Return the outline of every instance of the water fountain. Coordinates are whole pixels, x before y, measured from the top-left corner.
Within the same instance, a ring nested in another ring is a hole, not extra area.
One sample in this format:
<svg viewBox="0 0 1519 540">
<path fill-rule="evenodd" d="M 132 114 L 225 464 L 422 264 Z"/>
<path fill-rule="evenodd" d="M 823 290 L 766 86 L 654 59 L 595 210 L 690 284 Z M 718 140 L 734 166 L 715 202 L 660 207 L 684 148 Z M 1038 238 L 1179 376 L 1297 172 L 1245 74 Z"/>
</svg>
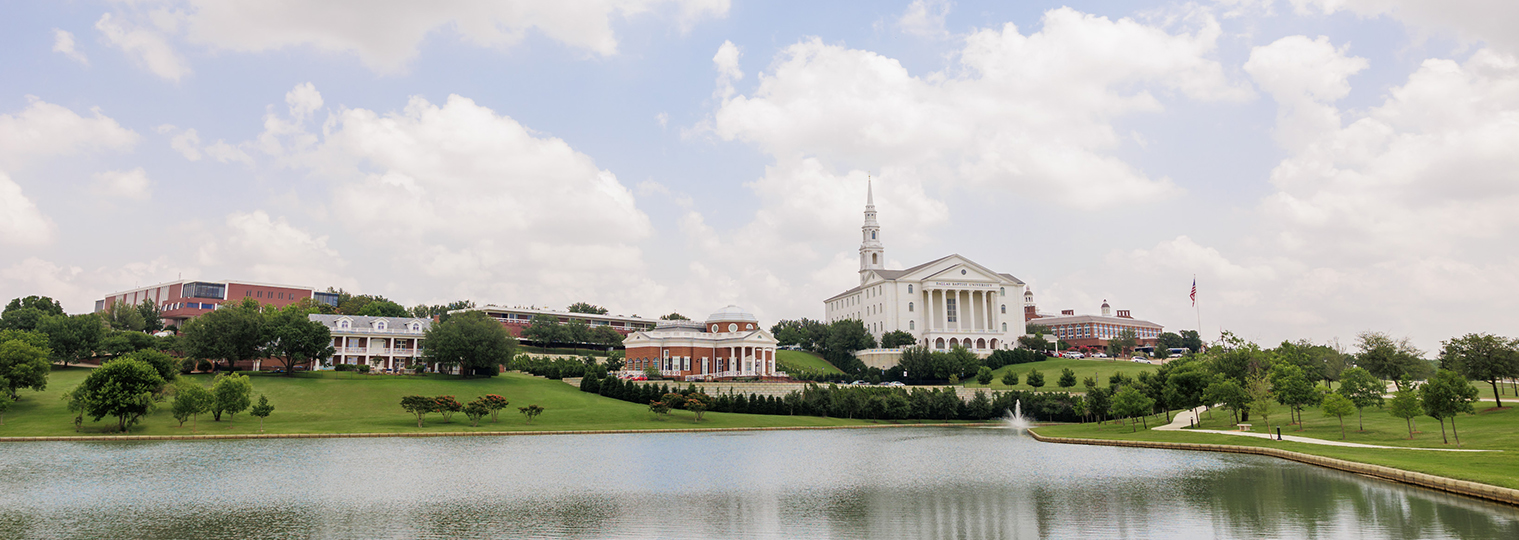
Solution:
<svg viewBox="0 0 1519 540">
<path fill-rule="evenodd" d="M 1004 423 L 1010 428 L 1020 431 L 1026 431 L 1030 426 L 1030 419 L 1024 416 L 1021 411 L 1021 400 L 1016 400 L 1014 410 L 1010 411 L 1008 415 L 1004 417 Z"/>
</svg>

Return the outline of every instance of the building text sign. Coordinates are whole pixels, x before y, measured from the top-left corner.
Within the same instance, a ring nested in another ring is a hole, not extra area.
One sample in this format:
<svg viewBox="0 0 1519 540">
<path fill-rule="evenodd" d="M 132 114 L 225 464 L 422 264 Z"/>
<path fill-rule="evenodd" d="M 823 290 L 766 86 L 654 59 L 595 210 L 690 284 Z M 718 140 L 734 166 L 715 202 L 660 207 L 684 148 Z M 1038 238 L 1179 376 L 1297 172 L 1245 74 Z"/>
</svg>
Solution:
<svg viewBox="0 0 1519 540">
<path fill-rule="evenodd" d="M 933 281 L 932 285 L 936 287 L 972 288 L 993 288 L 998 285 L 991 283 L 962 282 Z"/>
</svg>

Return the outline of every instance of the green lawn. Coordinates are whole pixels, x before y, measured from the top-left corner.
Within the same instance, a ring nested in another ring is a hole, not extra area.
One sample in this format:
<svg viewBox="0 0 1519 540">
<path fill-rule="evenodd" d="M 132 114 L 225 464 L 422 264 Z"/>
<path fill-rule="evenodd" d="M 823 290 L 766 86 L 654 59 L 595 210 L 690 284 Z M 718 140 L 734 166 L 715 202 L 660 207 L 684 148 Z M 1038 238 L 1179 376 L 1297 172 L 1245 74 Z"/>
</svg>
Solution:
<svg viewBox="0 0 1519 540">
<path fill-rule="evenodd" d="M 1456 419 L 1464 448 L 1498 450 L 1502 452 L 1460 453 L 1394 449 L 1347 448 L 1206 433 L 1144 430 L 1132 433 L 1129 425 L 1091 423 L 1042 427 L 1036 430 L 1045 436 L 1203 443 L 1274 447 L 1304 453 L 1379 465 L 1519 489 L 1519 415 L 1513 407 L 1497 410 L 1479 407 L 1477 415 L 1462 415 Z M 1429 417 L 1415 418 L 1419 432 L 1409 441 L 1405 421 L 1372 408 L 1365 413 L 1365 432 L 1357 432 L 1355 417 L 1346 417 L 1346 442 L 1416 448 L 1455 448 L 1455 444 L 1442 444 L 1439 422 Z M 1334 440 L 1340 440 L 1340 423 L 1333 417 L 1325 417 L 1314 409 L 1305 411 L 1303 431 L 1297 431 L 1297 426 L 1282 426 L 1282 434 Z M 1232 418 L 1224 409 L 1212 411 L 1212 419 L 1205 413 L 1201 427 L 1205 429 L 1231 429 Z M 1280 408 L 1269 417 L 1273 426 L 1287 421 L 1286 408 Z M 1257 417 L 1252 417 L 1257 431 L 1267 431 Z M 1151 426 L 1157 425 L 1152 416 Z"/>
<path fill-rule="evenodd" d="M 656 420 L 645 406 L 585 393 L 562 382 L 513 373 L 491 378 L 464 379 L 435 375 L 421 377 L 322 372 L 301 374 L 291 377 L 253 373 L 254 401 L 259 393 L 266 395 L 275 409 L 264 425 L 266 433 L 363 433 L 479 431 L 640 429 L 863 425 L 885 422 L 814 417 L 710 413 L 697 425 L 692 412 L 675 410 L 667 420 Z M 52 372 L 46 392 L 21 391 L 21 399 L 6 412 L 0 436 L 67 436 L 76 434 L 60 394 L 78 384 L 91 370 L 75 367 Z M 417 428 L 415 417 L 399 408 L 402 395 L 453 395 L 463 403 L 493 392 L 509 399 L 512 405 L 501 413 L 498 424 L 485 420 L 475 429 L 461 412 L 445 423 L 438 414 L 428 414 L 425 428 Z M 190 435 L 190 422 L 178 428 L 166 402 L 131 430 L 132 435 Z M 257 433 L 259 420 L 244 413 L 231 421 L 213 422 L 207 414 L 199 418 L 199 434 Z M 115 422 L 109 417 L 95 423 L 86 418 L 82 435 L 98 435 L 114 430 Z M 547 410 L 527 426 L 516 407 L 536 403 Z M 192 375 L 192 379 L 209 386 L 210 375 Z"/>
<path fill-rule="evenodd" d="M 811 352 L 787 350 L 776 350 L 776 361 L 780 370 L 790 373 L 812 372 L 813 373 L 842 374 L 843 372 L 824 359 Z"/>
<path fill-rule="evenodd" d="M 973 388 L 990 388 L 995 390 L 1012 389 L 1030 391 L 1035 389 L 1027 385 L 1026 376 L 1031 369 L 1037 369 L 1044 375 L 1045 384 L 1040 391 L 1069 391 L 1075 393 L 1085 393 L 1085 388 L 1081 381 L 1086 377 L 1096 378 L 1099 385 L 1105 388 L 1108 384 L 1107 379 L 1116 372 L 1123 372 L 1135 378 L 1141 371 L 1154 371 L 1158 366 L 1133 362 L 1128 360 L 1090 359 L 1066 359 L 1060 358 L 1030 363 L 1005 366 L 994 371 L 994 381 L 989 385 L 978 385 L 973 378 L 964 385 Z M 1076 387 L 1062 388 L 1057 385 L 1063 368 L 1071 368 L 1077 375 Z M 1002 384 L 1001 377 L 1010 370 L 1019 374 L 1019 384 L 1011 387 Z"/>
</svg>

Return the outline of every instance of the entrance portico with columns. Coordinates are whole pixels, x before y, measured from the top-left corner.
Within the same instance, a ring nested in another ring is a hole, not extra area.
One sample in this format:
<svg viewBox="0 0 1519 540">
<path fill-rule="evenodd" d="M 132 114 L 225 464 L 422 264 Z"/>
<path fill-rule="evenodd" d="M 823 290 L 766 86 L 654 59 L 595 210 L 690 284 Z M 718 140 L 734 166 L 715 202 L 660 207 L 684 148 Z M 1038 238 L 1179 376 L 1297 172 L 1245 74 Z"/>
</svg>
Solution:
<svg viewBox="0 0 1519 540">
<path fill-rule="evenodd" d="M 729 380 L 739 378 L 767 378 L 784 376 L 777 370 L 775 356 L 777 342 L 753 315 L 738 307 L 730 305 L 708 317 L 706 321 L 660 321 L 654 329 L 635 332 L 625 338 L 625 370 L 632 374 L 654 367 L 662 376 L 694 381 Z"/>
<path fill-rule="evenodd" d="M 957 345 L 985 355 L 996 349 L 1012 349 L 1025 331 L 1021 300 L 1026 284 L 1014 276 L 994 271 L 957 254 L 951 255 L 904 270 L 884 269 L 884 248 L 873 202 L 873 190 L 868 188 L 865 221 L 862 231 L 860 285 L 825 300 L 825 323 L 848 319 L 859 320 L 878 341 L 888 332 L 899 330 L 912 334 L 918 344 L 934 350 L 946 350 Z"/>
</svg>

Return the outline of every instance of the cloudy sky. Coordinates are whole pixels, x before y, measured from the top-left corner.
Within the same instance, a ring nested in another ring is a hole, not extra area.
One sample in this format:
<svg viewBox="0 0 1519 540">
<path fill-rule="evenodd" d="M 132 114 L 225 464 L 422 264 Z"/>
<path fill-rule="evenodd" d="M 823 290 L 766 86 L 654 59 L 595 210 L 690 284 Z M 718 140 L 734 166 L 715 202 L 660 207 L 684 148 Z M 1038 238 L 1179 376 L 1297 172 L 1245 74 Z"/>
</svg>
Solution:
<svg viewBox="0 0 1519 540">
<path fill-rule="evenodd" d="M 1205 336 L 1227 329 L 1257 341 L 1350 339 L 1367 328 L 1410 337 L 1426 349 L 1465 331 L 1519 334 L 1519 37 L 1519 3 L 1503 0 L 1290 0 L 999 2 L 797 2 L 726 0 L 627 0 L 462 2 L 237 0 L 6 3 L 0 28 L 0 297 L 46 293 L 78 313 L 109 291 L 184 278 L 257 280 L 381 294 L 408 305 L 456 300 L 559 307 L 582 299 L 624 314 L 707 313 L 731 302 L 751 308 L 764 320 L 822 316 L 821 300 L 856 284 L 858 234 L 867 175 L 873 176 L 890 268 L 957 253 L 1030 282 L 1042 309 L 1093 312 L 1103 300 L 1178 330 L 1199 324 L 1186 294 L 1196 274 Z"/>
</svg>

